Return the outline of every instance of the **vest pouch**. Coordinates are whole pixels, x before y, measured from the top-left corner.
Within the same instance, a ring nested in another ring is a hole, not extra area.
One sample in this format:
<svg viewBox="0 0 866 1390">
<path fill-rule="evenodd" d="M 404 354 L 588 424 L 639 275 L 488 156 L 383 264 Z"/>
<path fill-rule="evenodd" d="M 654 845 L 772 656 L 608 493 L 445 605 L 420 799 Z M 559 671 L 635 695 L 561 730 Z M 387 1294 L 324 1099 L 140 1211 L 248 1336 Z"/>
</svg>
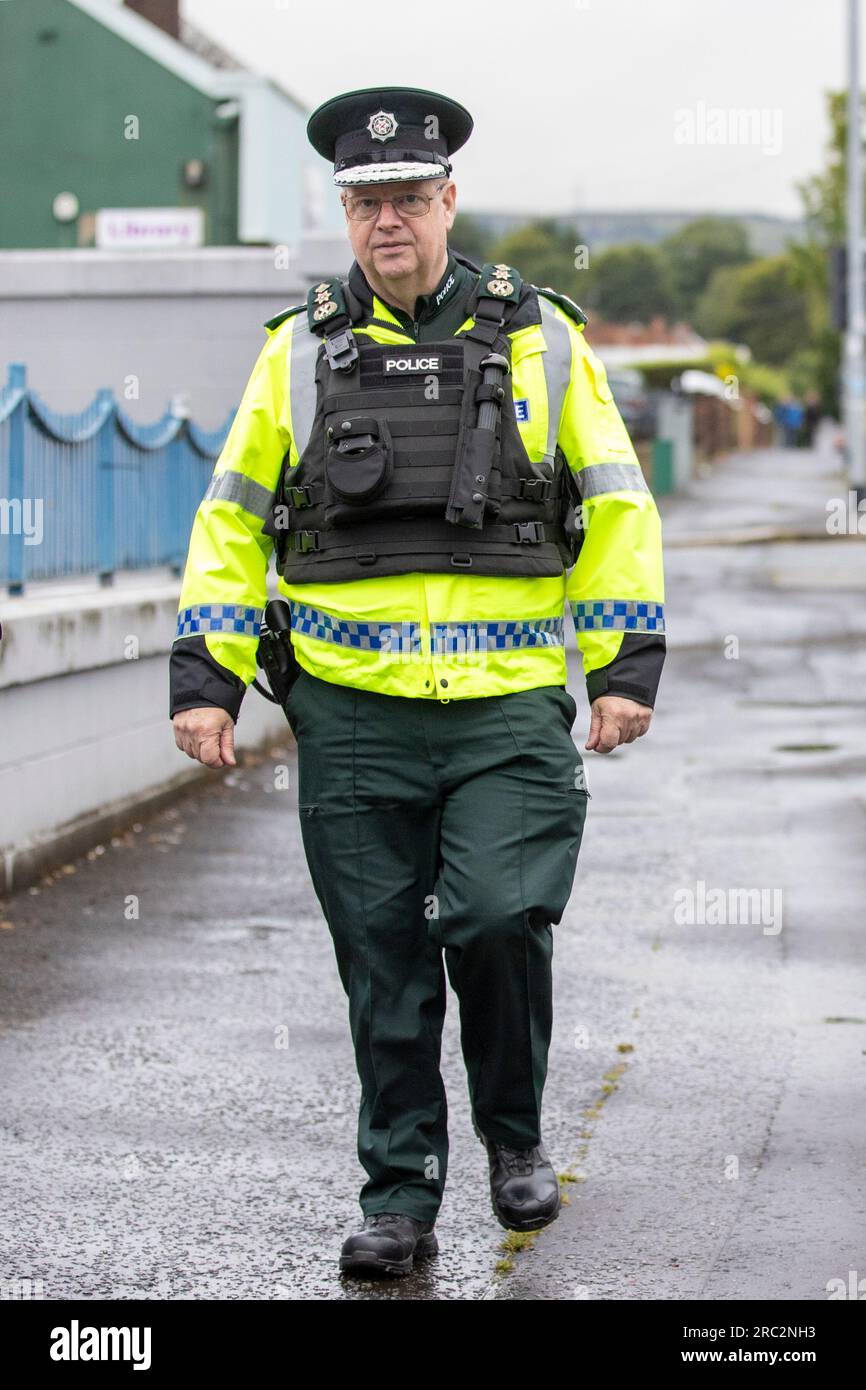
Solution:
<svg viewBox="0 0 866 1390">
<path fill-rule="evenodd" d="M 348 505 L 364 505 L 384 490 L 390 480 L 393 469 L 393 446 L 387 422 L 370 417 L 350 418 L 336 417 L 334 423 L 328 429 L 329 443 L 325 459 L 325 475 L 331 496 Z"/>
</svg>

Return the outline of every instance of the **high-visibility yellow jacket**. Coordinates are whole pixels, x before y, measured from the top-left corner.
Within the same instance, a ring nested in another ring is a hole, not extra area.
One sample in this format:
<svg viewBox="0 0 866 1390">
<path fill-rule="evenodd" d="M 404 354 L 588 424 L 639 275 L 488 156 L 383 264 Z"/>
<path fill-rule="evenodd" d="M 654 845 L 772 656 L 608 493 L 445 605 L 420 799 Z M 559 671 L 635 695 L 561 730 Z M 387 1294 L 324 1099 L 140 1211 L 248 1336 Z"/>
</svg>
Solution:
<svg viewBox="0 0 866 1390">
<path fill-rule="evenodd" d="M 550 458 L 558 445 L 577 478 L 582 497 L 583 542 L 573 568 L 554 578 L 525 578 L 415 572 L 343 582 L 277 584 L 291 606 L 293 647 L 300 665 L 320 678 L 386 694 L 444 700 L 498 695 L 566 681 L 565 608 L 571 608 L 590 700 L 604 693 L 621 694 L 653 706 L 665 652 L 660 518 L 600 361 L 586 342 L 582 326 L 554 298 L 538 295 L 542 321 L 512 331 L 512 396 L 522 441 L 532 462 Z M 310 332 L 305 312 L 273 319 L 192 528 L 171 662 L 171 712 L 209 704 L 227 709 L 236 720 L 244 692 L 256 673 L 256 650 L 273 540 L 262 531 L 284 463 L 296 464 L 309 436 L 315 402 L 313 374 L 321 339 Z M 416 303 L 414 320 L 375 295 L 355 262 L 348 282 L 370 311 L 352 331 L 380 344 L 413 344 L 453 335 L 475 322 L 462 311 L 478 276 L 450 255 L 440 285 Z M 413 641 L 389 640 L 411 631 Z"/>
</svg>

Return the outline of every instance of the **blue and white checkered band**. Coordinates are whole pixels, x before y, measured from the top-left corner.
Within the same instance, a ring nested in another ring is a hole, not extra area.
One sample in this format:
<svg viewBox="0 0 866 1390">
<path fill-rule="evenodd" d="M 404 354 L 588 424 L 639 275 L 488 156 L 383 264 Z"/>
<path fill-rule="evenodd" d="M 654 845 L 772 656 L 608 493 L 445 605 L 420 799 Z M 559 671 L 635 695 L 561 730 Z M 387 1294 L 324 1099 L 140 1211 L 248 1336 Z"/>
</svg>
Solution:
<svg viewBox="0 0 866 1390">
<path fill-rule="evenodd" d="M 293 600 L 290 604 L 292 630 L 303 636 L 354 648 L 396 653 L 421 653 L 421 635 L 419 626 L 412 621 L 378 622 L 341 619 L 325 611 Z"/>
<path fill-rule="evenodd" d="M 599 629 L 650 632 L 665 632 L 664 609 L 661 603 L 632 600 L 599 600 L 595 601 L 576 601 L 571 603 L 576 631 Z"/>
<path fill-rule="evenodd" d="M 225 632 L 258 638 L 264 609 L 230 604 L 207 604 L 191 606 L 181 611 L 178 616 L 176 638 L 210 632 Z"/>
<path fill-rule="evenodd" d="M 434 622 L 429 625 L 430 654 L 443 656 L 479 651 L 492 651 L 528 647 L 562 647 L 564 643 L 564 618 L 558 616 L 527 620 L 508 620 L 485 622 Z M 292 630 L 300 635 L 339 645 L 399 655 L 422 655 L 422 627 L 413 621 L 378 622 L 341 619 L 324 610 L 293 600 L 290 605 Z"/>
<path fill-rule="evenodd" d="M 432 623 L 431 628 L 431 650 L 433 654 L 444 655 L 479 650 L 490 651 L 539 646 L 558 647 L 564 644 L 564 621 L 560 616 L 534 620 L 512 621 Z"/>
</svg>

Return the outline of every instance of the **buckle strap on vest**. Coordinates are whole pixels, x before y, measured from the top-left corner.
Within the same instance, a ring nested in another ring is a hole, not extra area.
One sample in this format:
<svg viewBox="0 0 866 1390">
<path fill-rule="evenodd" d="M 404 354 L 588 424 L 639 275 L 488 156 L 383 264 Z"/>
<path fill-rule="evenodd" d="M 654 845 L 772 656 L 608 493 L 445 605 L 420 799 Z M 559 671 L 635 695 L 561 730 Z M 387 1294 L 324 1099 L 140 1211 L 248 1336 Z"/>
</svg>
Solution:
<svg viewBox="0 0 866 1390">
<path fill-rule="evenodd" d="M 465 332 L 462 336 L 479 342 L 490 348 L 498 341 L 503 324 L 503 307 L 497 303 L 491 304 L 487 301 L 480 301 L 476 307 L 474 315 L 475 321 L 472 327 Z"/>
<path fill-rule="evenodd" d="M 555 479 L 520 477 L 515 485 L 505 481 L 500 482 L 499 493 L 501 499 L 516 498 L 541 504 L 556 499 L 563 495 L 564 483 L 562 474 Z M 287 485 L 285 492 L 286 499 L 296 511 L 320 505 L 324 502 L 324 486 L 310 484 Z M 402 497 L 412 498 L 416 494 L 411 486 L 420 471 L 415 465 L 394 463 L 393 484 L 390 495 L 395 499 Z M 418 494 L 425 496 L 447 496 L 450 488 L 450 481 L 430 481 L 426 478 L 418 483 Z M 401 482 L 410 486 L 400 486 Z"/>
<path fill-rule="evenodd" d="M 363 527 L 354 528 L 350 542 L 338 527 L 331 531 L 308 530 L 290 531 L 286 537 L 286 550 L 305 553 L 312 550 L 320 551 L 364 544 Z M 539 521 L 530 521 L 490 525 L 484 529 L 489 541 L 535 545 L 544 543 L 546 539 L 544 524 Z M 456 535 L 454 540 L 441 543 L 447 548 L 460 547 Z M 406 541 L 409 547 L 417 543 Z"/>
<path fill-rule="evenodd" d="M 517 496 L 538 502 L 546 501 L 554 496 L 554 479 L 527 478 L 522 477 L 519 481 Z M 507 489 L 503 486 L 502 495 L 506 495 Z M 559 495 L 559 489 L 557 489 L 557 495 Z"/>
</svg>

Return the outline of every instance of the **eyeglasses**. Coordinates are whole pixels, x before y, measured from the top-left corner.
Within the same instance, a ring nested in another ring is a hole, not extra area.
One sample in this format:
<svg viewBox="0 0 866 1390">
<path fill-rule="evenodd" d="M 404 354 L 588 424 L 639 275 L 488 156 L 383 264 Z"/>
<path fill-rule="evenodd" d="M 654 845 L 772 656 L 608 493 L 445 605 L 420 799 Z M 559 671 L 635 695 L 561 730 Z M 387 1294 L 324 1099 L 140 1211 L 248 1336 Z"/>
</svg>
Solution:
<svg viewBox="0 0 866 1390">
<path fill-rule="evenodd" d="M 438 195 L 447 184 L 442 182 L 436 189 L 433 195 L 417 192 L 405 192 L 388 199 L 372 197 L 365 195 L 348 195 L 342 201 L 350 220 L 359 221 L 368 221 L 379 215 L 379 211 L 384 202 L 389 202 L 399 216 L 413 218 L 425 215 L 429 212 L 433 197 Z"/>
</svg>

